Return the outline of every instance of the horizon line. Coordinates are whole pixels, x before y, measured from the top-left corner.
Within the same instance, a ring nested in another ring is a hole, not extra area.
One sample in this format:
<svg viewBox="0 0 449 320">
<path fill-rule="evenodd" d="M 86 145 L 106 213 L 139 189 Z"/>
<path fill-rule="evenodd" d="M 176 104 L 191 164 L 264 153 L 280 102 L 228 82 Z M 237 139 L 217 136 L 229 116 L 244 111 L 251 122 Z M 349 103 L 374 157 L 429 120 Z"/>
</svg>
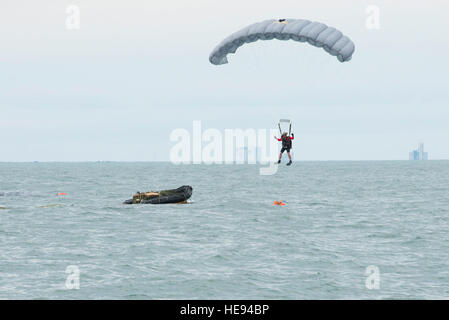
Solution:
<svg viewBox="0 0 449 320">
<path fill-rule="evenodd" d="M 63 161 L 59 160 L 47 160 L 43 161 L 37 160 L 31 161 L 0 161 L 0 163 L 99 163 L 103 162 L 116 163 L 172 163 L 171 161 L 147 160 L 67 160 Z M 434 159 L 420 160 L 398 159 L 363 159 L 365 160 L 357 159 L 348 159 L 342 160 L 330 159 L 328 160 L 319 159 L 315 160 L 297 160 L 294 162 L 376 162 L 388 162 L 395 161 L 414 162 L 437 161 L 449 161 L 449 159 Z M 235 164 L 239 165 L 243 164 L 250 165 L 266 165 L 266 163 L 240 163 L 234 162 L 228 163 L 224 162 L 220 163 L 192 163 L 188 163 L 172 164 L 177 165 L 224 165 Z"/>
</svg>

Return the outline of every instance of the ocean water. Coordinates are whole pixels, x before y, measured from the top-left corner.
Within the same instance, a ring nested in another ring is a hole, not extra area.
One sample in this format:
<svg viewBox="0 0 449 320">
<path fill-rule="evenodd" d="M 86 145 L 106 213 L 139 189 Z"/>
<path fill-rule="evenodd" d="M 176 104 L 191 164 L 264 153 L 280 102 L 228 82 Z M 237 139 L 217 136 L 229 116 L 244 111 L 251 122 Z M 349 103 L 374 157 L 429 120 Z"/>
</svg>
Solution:
<svg viewBox="0 0 449 320">
<path fill-rule="evenodd" d="M 393 299 L 449 299 L 449 161 L 410 162 L 404 161 L 385 162 L 295 162 L 290 168 L 282 164 L 274 176 L 259 176 L 259 165 L 175 165 L 168 163 L 0 163 L 0 298 L 5 299 Z M 192 185 L 193 193 L 190 203 L 182 205 L 123 205 L 122 201 L 131 197 L 134 192 L 178 187 L 182 185 Z M 66 285 L 70 265 L 79 269 L 79 289 L 69 289 Z M 275 200 L 283 200 L 286 206 L 273 206 Z M 366 269 L 380 271 L 370 275 Z M 67 196 L 56 196 L 60 192 L 66 192 Z"/>
</svg>

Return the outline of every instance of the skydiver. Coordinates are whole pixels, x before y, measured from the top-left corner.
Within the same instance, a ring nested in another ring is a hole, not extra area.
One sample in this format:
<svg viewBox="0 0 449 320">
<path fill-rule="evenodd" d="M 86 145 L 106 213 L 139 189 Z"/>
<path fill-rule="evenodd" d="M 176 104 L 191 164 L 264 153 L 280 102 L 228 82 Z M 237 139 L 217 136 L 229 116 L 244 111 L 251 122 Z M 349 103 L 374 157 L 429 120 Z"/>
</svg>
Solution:
<svg viewBox="0 0 449 320">
<path fill-rule="evenodd" d="M 292 140 L 294 139 L 294 135 L 292 132 L 291 136 L 288 136 L 286 132 L 283 132 L 281 138 L 276 138 L 278 137 L 274 136 L 275 139 L 279 141 L 282 141 L 282 148 L 279 155 L 279 159 L 277 163 L 278 165 L 281 161 L 282 155 L 284 151 L 287 151 L 288 156 L 290 161 L 286 164 L 289 166 L 292 164 L 292 160 L 291 156 L 290 151 L 292 147 Z"/>
</svg>

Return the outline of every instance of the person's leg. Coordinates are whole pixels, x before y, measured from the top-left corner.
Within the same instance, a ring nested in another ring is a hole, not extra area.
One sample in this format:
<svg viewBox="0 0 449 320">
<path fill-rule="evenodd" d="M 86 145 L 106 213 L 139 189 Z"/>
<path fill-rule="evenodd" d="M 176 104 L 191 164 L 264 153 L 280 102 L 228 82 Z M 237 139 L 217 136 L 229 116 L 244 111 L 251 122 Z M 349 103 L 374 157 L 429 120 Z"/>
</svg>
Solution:
<svg viewBox="0 0 449 320">
<path fill-rule="evenodd" d="M 287 153 L 290 161 L 287 163 L 288 166 L 292 164 L 292 160 L 290 152 L 290 150 L 287 150 Z"/>
<path fill-rule="evenodd" d="M 282 148 L 279 155 L 278 162 L 277 161 L 278 165 L 281 161 L 282 155 L 285 150 L 283 149 L 285 148 Z"/>
</svg>

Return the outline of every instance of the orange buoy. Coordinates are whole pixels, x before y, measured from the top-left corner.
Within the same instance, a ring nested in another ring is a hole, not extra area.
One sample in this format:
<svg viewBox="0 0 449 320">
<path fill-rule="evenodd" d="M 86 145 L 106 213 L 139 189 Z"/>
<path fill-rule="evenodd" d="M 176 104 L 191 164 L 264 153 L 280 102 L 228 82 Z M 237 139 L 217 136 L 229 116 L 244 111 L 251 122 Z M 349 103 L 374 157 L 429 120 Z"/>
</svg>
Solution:
<svg viewBox="0 0 449 320">
<path fill-rule="evenodd" d="M 284 205 L 286 204 L 281 201 L 274 201 L 274 204 L 272 205 L 286 206 Z"/>
<path fill-rule="evenodd" d="M 61 192 L 57 194 L 58 196 L 67 195 L 66 193 L 62 192 Z"/>
</svg>

